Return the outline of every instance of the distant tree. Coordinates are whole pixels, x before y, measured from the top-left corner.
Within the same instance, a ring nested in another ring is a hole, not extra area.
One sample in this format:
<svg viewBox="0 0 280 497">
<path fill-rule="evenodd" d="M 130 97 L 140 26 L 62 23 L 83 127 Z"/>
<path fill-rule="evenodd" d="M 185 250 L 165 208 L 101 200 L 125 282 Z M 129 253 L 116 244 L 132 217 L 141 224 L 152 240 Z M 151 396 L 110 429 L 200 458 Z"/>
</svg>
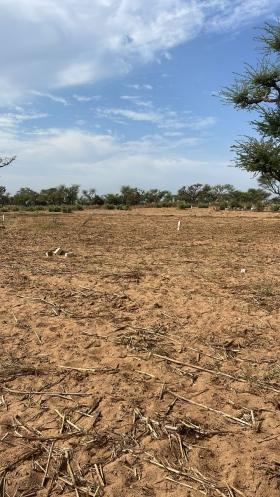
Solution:
<svg viewBox="0 0 280 497">
<path fill-rule="evenodd" d="M 212 187 L 212 190 L 215 201 L 225 201 L 229 200 L 231 195 L 234 191 L 235 189 L 232 185 L 228 184 L 217 184 Z"/>
<path fill-rule="evenodd" d="M 121 205 L 123 202 L 123 197 L 119 194 L 118 194 L 109 193 L 104 196 L 104 200 L 105 204 L 112 205 Z"/>
<path fill-rule="evenodd" d="M 171 192 L 167 190 L 151 189 L 150 190 L 144 191 L 142 195 L 142 196 L 144 203 L 149 204 L 165 203 L 171 203 L 173 200 L 173 196 Z"/>
<path fill-rule="evenodd" d="M 65 186 L 61 185 L 58 187 L 51 187 L 47 189 L 42 189 L 40 192 L 38 200 L 41 204 L 46 205 L 62 205 L 64 202 L 64 187 Z"/>
<path fill-rule="evenodd" d="M 74 204 L 78 202 L 79 185 L 72 185 L 68 187 L 64 185 L 59 185 L 59 186 L 41 190 L 38 197 L 38 203 L 45 205 L 49 205 L 54 204 L 52 205 Z"/>
<path fill-rule="evenodd" d="M 193 204 L 197 203 L 199 199 L 199 196 L 203 188 L 203 184 L 198 183 L 188 186 L 184 186 L 179 189 L 177 193 L 177 198 L 178 200 Z"/>
<path fill-rule="evenodd" d="M 238 77 L 232 86 L 222 90 L 222 96 L 225 101 L 233 105 L 238 109 L 244 109 L 257 112 L 260 119 L 251 121 L 252 126 L 259 134 L 261 138 L 248 137 L 238 142 L 232 147 L 236 154 L 236 166 L 252 173 L 257 177 L 260 185 L 267 190 L 276 194 L 280 194 L 280 58 L 280 24 L 265 24 L 263 36 L 259 37 L 264 50 L 264 56 L 255 69 L 247 65 L 243 76 Z"/>
<path fill-rule="evenodd" d="M 83 190 L 80 199 L 79 199 L 81 203 L 88 205 L 103 205 L 105 201 L 103 197 L 96 194 L 96 190 L 93 188 L 88 189 L 90 190 Z"/>
<path fill-rule="evenodd" d="M 0 204 L 3 205 L 6 203 L 7 203 L 8 197 L 7 193 L 6 192 L 6 187 L 0 185 Z"/>
<path fill-rule="evenodd" d="M 68 187 L 64 187 L 64 203 L 67 204 L 76 204 L 78 201 L 79 187 L 80 189 L 79 185 L 75 184 Z"/>
<path fill-rule="evenodd" d="M 82 189 L 82 196 L 81 198 L 82 202 L 86 203 L 90 205 L 93 204 L 94 199 L 96 195 L 96 191 L 94 188 L 90 188 L 89 190 L 84 189 L 83 191 Z"/>
<path fill-rule="evenodd" d="M 249 202 L 251 202 L 253 204 L 263 203 L 264 202 L 269 198 L 270 194 L 270 193 L 267 192 L 260 188 L 256 189 L 255 188 L 251 188 L 246 192 L 245 193 Z"/>
<path fill-rule="evenodd" d="M 16 193 L 13 198 L 14 203 L 18 205 L 27 205 L 25 206 L 32 205 L 36 205 L 39 194 L 35 191 L 28 187 L 23 187 L 17 192 Z"/>
<path fill-rule="evenodd" d="M 140 204 L 143 199 L 144 193 L 143 191 L 135 187 L 131 187 L 126 185 L 121 187 L 121 196 L 123 201 L 122 203 L 126 205 L 135 205 Z"/>
<path fill-rule="evenodd" d="M 210 202 L 214 202 L 216 199 L 216 195 L 213 189 L 213 187 L 208 184 L 205 184 L 200 190 L 198 193 L 197 197 L 197 201 L 202 203 L 209 204 Z"/>
</svg>

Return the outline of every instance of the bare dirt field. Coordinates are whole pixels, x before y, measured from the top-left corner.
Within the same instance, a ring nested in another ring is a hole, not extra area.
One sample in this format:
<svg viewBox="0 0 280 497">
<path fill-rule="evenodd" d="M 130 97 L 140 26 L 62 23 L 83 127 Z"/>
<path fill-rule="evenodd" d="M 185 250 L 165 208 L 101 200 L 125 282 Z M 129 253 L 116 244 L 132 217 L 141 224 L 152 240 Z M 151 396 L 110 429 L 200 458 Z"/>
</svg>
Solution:
<svg viewBox="0 0 280 497">
<path fill-rule="evenodd" d="M 36 496 L 181 497 L 280 497 L 280 336 L 279 332 L 280 288 L 280 216 L 272 213 L 213 212 L 209 210 L 137 209 L 128 212 L 96 210 L 63 215 L 14 213 L 6 215 L 5 228 L 0 229 L 1 258 L 0 263 L 0 495 L 4 497 Z M 47 258 L 44 253 L 59 246 L 75 253 L 74 257 L 53 256 Z M 182 227 L 177 233 L 177 223 L 180 218 Z"/>
</svg>

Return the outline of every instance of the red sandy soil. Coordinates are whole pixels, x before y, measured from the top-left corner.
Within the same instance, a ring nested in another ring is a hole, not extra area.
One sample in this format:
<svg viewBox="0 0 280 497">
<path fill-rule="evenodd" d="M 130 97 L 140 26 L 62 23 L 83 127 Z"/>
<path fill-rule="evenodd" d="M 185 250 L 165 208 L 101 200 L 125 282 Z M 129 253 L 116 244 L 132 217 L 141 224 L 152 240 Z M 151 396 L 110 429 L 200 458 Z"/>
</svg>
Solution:
<svg viewBox="0 0 280 497">
<path fill-rule="evenodd" d="M 14 213 L 6 215 L 5 228 L 0 229 L 1 258 L 0 303 L 0 495 L 5 497 L 34 496 L 183 497 L 213 496 L 240 497 L 280 497 L 280 374 L 279 349 L 280 268 L 279 264 L 280 216 L 272 213 L 215 212 L 208 210 L 139 209 L 126 212 L 97 210 L 63 215 Z M 74 258 L 46 257 L 45 251 L 58 247 L 75 252 Z M 181 230 L 177 232 L 177 221 L 181 219 Z"/>
</svg>

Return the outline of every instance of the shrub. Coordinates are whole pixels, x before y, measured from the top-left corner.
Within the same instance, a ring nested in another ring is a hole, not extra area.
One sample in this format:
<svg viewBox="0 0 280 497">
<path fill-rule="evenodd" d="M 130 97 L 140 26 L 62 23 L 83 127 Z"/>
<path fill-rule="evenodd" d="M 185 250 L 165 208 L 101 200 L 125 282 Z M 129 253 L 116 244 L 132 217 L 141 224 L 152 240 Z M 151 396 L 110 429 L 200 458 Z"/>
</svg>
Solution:
<svg viewBox="0 0 280 497">
<path fill-rule="evenodd" d="M 178 209 L 182 209 L 182 210 L 191 208 L 191 204 L 188 203 L 184 201 L 178 201 L 177 203 L 177 207 Z"/>
<path fill-rule="evenodd" d="M 130 210 L 130 206 L 128 205 L 118 205 L 116 208 L 119 210 Z"/>
<path fill-rule="evenodd" d="M 271 204 L 271 211 L 276 212 L 280 211 L 280 204 Z"/>
<path fill-rule="evenodd" d="M 104 204 L 104 208 L 108 210 L 114 210 L 115 209 L 115 205 L 111 204 Z"/>
<path fill-rule="evenodd" d="M 208 203 L 200 202 L 199 202 L 197 206 L 199 207 L 197 208 L 209 208 L 209 204 Z"/>
<path fill-rule="evenodd" d="M 62 212 L 65 213 L 71 213 L 73 212 L 73 208 L 68 206 L 63 206 L 62 208 Z"/>
<path fill-rule="evenodd" d="M 59 206 L 49 206 L 48 209 L 49 212 L 61 212 L 61 207 Z"/>
<path fill-rule="evenodd" d="M 24 209 L 24 211 L 28 211 L 33 212 L 37 210 L 38 209 L 34 206 L 26 206 Z"/>
<path fill-rule="evenodd" d="M 84 210 L 84 207 L 80 204 L 76 204 L 75 206 L 75 210 L 82 211 Z"/>
<path fill-rule="evenodd" d="M 233 200 L 234 201 L 231 201 L 229 206 L 230 206 L 231 209 L 242 209 L 243 207 L 241 203 L 237 201 Z"/>
<path fill-rule="evenodd" d="M 265 207 L 263 203 L 260 202 L 256 204 L 254 210 L 258 212 L 260 212 L 264 211 Z"/>
</svg>

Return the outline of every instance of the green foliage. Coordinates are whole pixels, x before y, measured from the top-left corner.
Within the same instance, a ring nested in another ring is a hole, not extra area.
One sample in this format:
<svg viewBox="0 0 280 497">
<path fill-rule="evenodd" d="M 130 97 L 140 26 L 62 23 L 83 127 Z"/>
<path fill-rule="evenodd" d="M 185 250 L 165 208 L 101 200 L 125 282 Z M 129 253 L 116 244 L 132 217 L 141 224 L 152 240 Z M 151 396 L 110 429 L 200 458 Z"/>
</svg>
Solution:
<svg viewBox="0 0 280 497">
<path fill-rule="evenodd" d="M 183 200 L 179 200 L 181 201 L 177 201 L 177 208 L 183 210 L 191 208 L 191 204 L 190 204 Z"/>
<path fill-rule="evenodd" d="M 119 210 L 130 210 L 130 206 L 128 205 L 118 205 L 116 208 Z"/>
<path fill-rule="evenodd" d="M 279 212 L 280 210 L 280 204 L 278 203 L 274 203 L 276 204 L 271 204 L 271 211 L 275 212 Z"/>
<path fill-rule="evenodd" d="M 105 194 L 104 201 L 105 199 L 104 207 L 107 208 L 106 206 L 110 205 L 115 206 L 123 204 L 121 195 L 117 194 L 109 193 L 106 196 Z"/>
<path fill-rule="evenodd" d="M 73 212 L 73 208 L 68 206 L 63 206 L 61 209 L 61 210 L 63 213 L 67 213 L 68 214 Z"/>
<path fill-rule="evenodd" d="M 200 195 L 203 188 L 203 184 L 197 183 L 189 186 L 184 186 L 179 189 L 177 195 L 177 200 L 182 201 L 188 202 L 192 204 L 196 203 L 198 200 Z"/>
<path fill-rule="evenodd" d="M 225 210 L 228 206 L 226 202 L 220 202 L 217 206 L 218 210 Z"/>
<path fill-rule="evenodd" d="M 209 204 L 207 203 L 199 202 L 197 206 L 199 208 L 209 208 Z"/>
<path fill-rule="evenodd" d="M 143 203 L 147 205 L 155 206 L 157 205 L 162 206 L 161 204 L 165 204 L 164 206 L 168 206 L 173 205 L 174 201 L 174 197 L 171 192 L 167 190 L 151 189 L 146 191 L 142 192 L 142 199 Z"/>
<path fill-rule="evenodd" d="M 227 207 L 232 208 L 249 209 L 252 207 L 256 210 L 261 203 L 265 206 L 270 202 L 269 197 L 271 195 L 262 188 L 250 188 L 246 193 L 236 189 L 231 185 L 227 184 L 223 185 L 212 185 L 196 183 L 192 185 L 181 187 L 175 195 L 166 190 L 161 190 L 155 189 L 146 191 L 142 191 L 137 188 L 123 187 L 122 193 L 108 193 L 100 198 L 92 188 L 92 200 L 95 204 L 84 203 L 84 195 L 77 197 L 77 201 L 72 204 L 64 204 L 65 196 L 60 196 L 61 192 L 65 192 L 68 187 L 64 186 L 50 188 L 39 192 L 34 191 L 28 187 L 22 188 L 13 196 L 8 194 L 5 187 L 0 187 L 0 196 L 2 192 L 2 199 L 0 206 L 4 207 L 8 206 L 9 210 L 25 210 L 33 212 L 46 209 L 50 212 L 60 212 L 69 213 L 76 210 L 81 210 L 92 205 L 100 206 L 102 205 L 107 209 L 129 210 L 132 205 L 151 206 L 160 208 L 175 206 L 180 209 L 188 209 L 193 205 L 201 208 L 205 208 L 211 205 L 222 209 Z M 136 196 L 132 202 L 127 198 L 128 203 L 123 203 L 124 198 L 123 194 L 128 195 L 136 194 L 140 204 L 135 204 Z M 270 181 L 270 187 L 272 191 L 278 195 L 277 184 L 272 184 L 270 179 L 266 179 L 263 175 L 262 181 Z M 60 199 L 61 203 L 49 203 L 52 198 Z M 150 202 L 156 198 L 158 198 L 158 202 Z M 46 196 L 47 190 L 51 196 Z M 273 153 L 269 159 L 273 160 Z M 275 198 L 272 203 L 276 203 Z"/>
<path fill-rule="evenodd" d="M 59 206 L 51 205 L 53 206 L 49 206 L 48 209 L 49 212 L 61 212 L 61 207 Z"/>
<path fill-rule="evenodd" d="M 232 147 L 236 153 L 236 163 L 238 167 L 252 173 L 257 174 L 261 172 L 262 182 L 266 178 L 274 178 L 278 181 L 280 181 L 280 143 L 275 143 L 273 139 L 265 140 L 258 140 L 254 138 L 248 138 L 247 140 L 239 142 Z"/>
<path fill-rule="evenodd" d="M 134 205 L 138 205 L 142 203 L 143 193 L 145 193 L 137 188 L 128 186 L 122 186 L 121 189 L 121 193 L 120 197 L 121 203 L 130 206 Z"/>
<path fill-rule="evenodd" d="M 236 154 L 236 166 L 257 176 L 260 186 L 269 191 L 280 195 L 280 71 L 280 23 L 272 25 L 267 23 L 264 28 L 264 34 L 260 38 L 265 56 L 255 69 L 250 66 L 245 66 L 244 74 L 235 80 L 231 87 L 226 88 L 221 92 L 224 100 L 239 109 L 255 110 L 261 118 L 250 122 L 260 135 L 259 139 L 249 137 L 237 143 L 232 147 Z"/>
</svg>

